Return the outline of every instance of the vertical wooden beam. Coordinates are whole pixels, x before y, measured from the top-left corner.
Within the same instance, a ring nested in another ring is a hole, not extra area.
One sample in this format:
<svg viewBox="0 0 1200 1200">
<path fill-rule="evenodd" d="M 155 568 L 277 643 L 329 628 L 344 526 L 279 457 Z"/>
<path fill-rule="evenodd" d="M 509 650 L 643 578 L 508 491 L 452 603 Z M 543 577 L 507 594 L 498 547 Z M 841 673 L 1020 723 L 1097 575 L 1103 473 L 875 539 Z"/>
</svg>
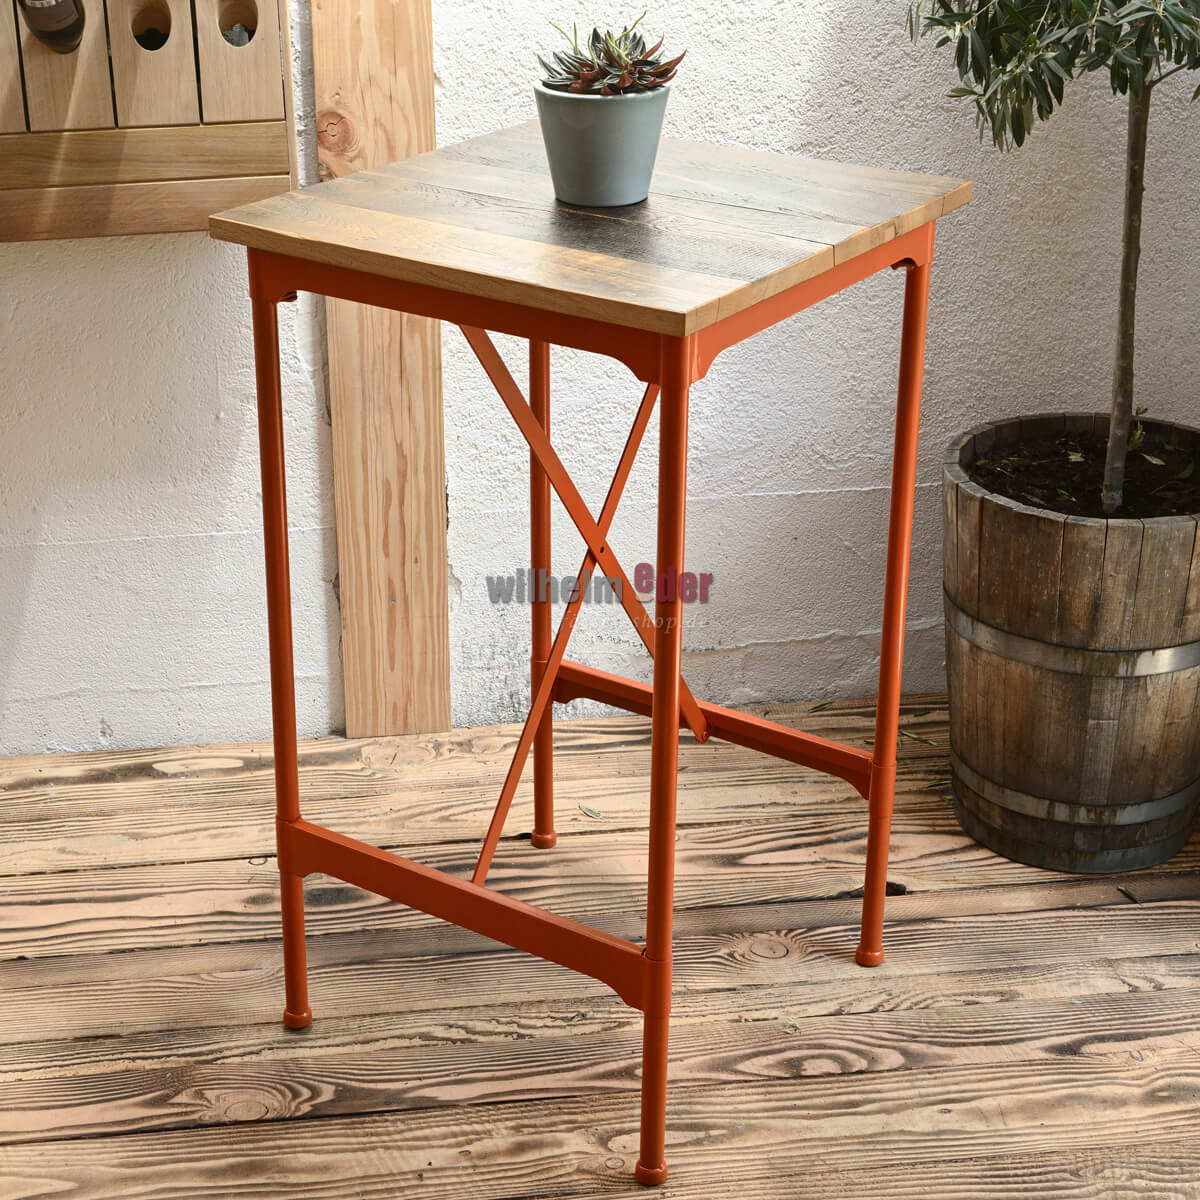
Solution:
<svg viewBox="0 0 1200 1200">
<path fill-rule="evenodd" d="M 18 45 L 15 7 L 0 2 L 0 134 L 24 133 L 26 129 L 25 110 Z"/>
<path fill-rule="evenodd" d="M 449 727 L 449 662 L 445 498 L 440 369 L 440 333 L 435 322 L 330 299 L 327 315 L 347 735 L 353 736 L 436 731 Z M 334 177 L 435 148 L 431 0 L 312 0 L 315 99 L 322 177 Z"/>
</svg>

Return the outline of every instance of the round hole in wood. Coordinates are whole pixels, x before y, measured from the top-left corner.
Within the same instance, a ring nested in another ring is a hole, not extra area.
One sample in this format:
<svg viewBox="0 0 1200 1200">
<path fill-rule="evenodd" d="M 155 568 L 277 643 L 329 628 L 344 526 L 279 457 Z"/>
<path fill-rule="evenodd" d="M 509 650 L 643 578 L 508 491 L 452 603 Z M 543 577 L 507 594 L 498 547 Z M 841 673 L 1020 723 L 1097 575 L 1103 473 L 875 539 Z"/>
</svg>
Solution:
<svg viewBox="0 0 1200 1200">
<path fill-rule="evenodd" d="M 164 0 L 150 0 L 135 11 L 131 23 L 131 31 L 136 42 L 145 50 L 154 51 L 159 49 L 167 42 L 172 24 L 171 13 Z"/>
<path fill-rule="evenodd" d="M 248 44 L 256 34 L 258 22 L 258 9 L 255 0 L 220 0 L 217 11 L 218 26 L 224 39 L 233 46 L 243 46 Z"/>
</svg>

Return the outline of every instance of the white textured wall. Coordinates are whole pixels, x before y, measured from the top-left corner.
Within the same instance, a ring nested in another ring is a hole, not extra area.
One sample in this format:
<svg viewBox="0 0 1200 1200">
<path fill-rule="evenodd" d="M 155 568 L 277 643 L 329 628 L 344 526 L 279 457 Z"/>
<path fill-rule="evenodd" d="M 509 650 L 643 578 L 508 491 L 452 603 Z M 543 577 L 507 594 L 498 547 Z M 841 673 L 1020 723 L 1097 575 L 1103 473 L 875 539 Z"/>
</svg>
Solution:
<svg viewBox="0 0 1200 1200">
<path fill-rule="evenodd" d="M 270 733 L 248 315 L 240 252 L 195 235 L 0 246 L 0 413 L 0 752 L 257 737 Z M 954 79 L 945 58 L 904 38 L 904 2 L 667 0 L 646 20 L 689 53 L 667 115 L 671 135 L 975 178 L 977 201 L 943 223 L 935 266 L 906 684 L 912 689 L 942 686 L 937 459 L 953 432 L 992 415 L 1106 405 L 1119 227 L 1123 116 L 1100 79 L 1072 88 L 1066 108 L 1014 157 L 979 146 L 968 112 L 942 96 Z M 718 577 L 710 605 L 692 607 L 685 629 L 687 675 L 698 693 L 723 701 L 870 693 L 877 635 L 901 278 L 874 279 L 721 358 L 693 395 L 689 562 Z M 513 571 L 526 557 L 522 445 L 456 332 L 447 332 L 445 366 L 455 723 L 468 724 L 514 718 L 527 697 L 527 610 L 488 604 L 485 576 Z M 1196 113 L 1183 78 L 1157 96 L 1151 137 L 1138 368 L 1141 399 L 1158 415 L 1199 421 L 1193 383 L 1200 371 L 1193 316 L 1200 306 L 1200 230 L 1191 219 L 1200 172 Z M 301 732 L 311 735 L 341 726 L 331 493 L 318 309 L 302 305 L 284 328 Z M 439 134 L 443 144 L 531 117 L 529 52 L 555 38 L 545 17 L 623 20 L 616 7 L 548 11 L 541 0 L 434 1 Z M 559 448 L 597 508 L 639 389 L 625 370 L 573 353 L 555 352 L 554 429 Z M 580 620 L 572 653 L 613 669 L 644 673 L 644 657 L 621 616 L 589 608 Z M 627 564 L 652 557 L 653 427 L 611 541 Z M 565 520 L 557 526 L 555 572 L 574 572 L 582 548 Z M 68 349 L 53 353 L 39 331 L 67 329 Z M 515 375 L 524 375 L 522 347 L 503 343 Z M 297 62 L 304 61 L 303 13 L 296 13 Z M 311 89 L 298 68 L 302 107 Z"/>
<path fill-rule="evenodd" d="M 0 678 L 0 753 L 269 737 L 270 721 L 253 368 L 244 251 L 199 233 L 0 245 Z M 311 735 L 343 724 L 336 606 L 332 586 L 336 565 L 328 423 L 323 396 L 323 344 L 317 303 L 281 306 L 282 374 L 285 394 L 296 618 L 297 699 L 301 729 Z M 298 63 L 307 53 L 302 21 L 294 31 Z M 302 146 L 311 146 L 310 116 L 300 115 Z M 296 70 L 302 96 L 311 92 L 311 72 Z"/>
<path fill-rule="evenodd" d="M 905 677 L 909 689 L 943 688 L 938 480 L 941 449 L 956 431 L 990 417 L 1055 408 L 1107 408 L 1123 167 L 1123 111 L 1100 79 L 1074 87 L 1063 110 L 1016 155 L 1005 156 L 979 143 L 969 111 L 943 95 L 956 81 L 945 55 L 906 40 L 903 2 L 661 0 L 645 20 L 650 35 L 668 31 L 668 50 L 689 49 L 666 114 L 668 134 L 755 148 L 973 178 L 977 200 L 942 223 L 935 262 Z M 693 392 L 687 557 L 692 568 L 716 574 L 714 598 L 685 616 L 685 672 L 697 693 L 725 702 L 872 693 L 875 685 L 893 406 L 903 279 L 889 272 L 725 354 Z M 527 611 L 487 603 L 485 575 L 511 571 L 526 551 L 522 488 L 479 468 L 498 445 L 507 467 L 523 457 L 483 377 L 455 336 L 447 335 L 445 360 L 453 616 L 454 716 L 463 724 L 516 716 L 526 699 Z M 1138 368 L 1141 400 L 1162 416 L 1200 420 L 1194 384 L 1200 359 L 1193 321 L 1200 302 L 1200 228 L 1190 219 L 1200 178 L 1200 113 L 1186 103 L 1195 82 L 1180 78 L 1158 96 L 1151 137 Z M 523 55 L 508 48 L 554 44 L 546 18 L 621 23 L 642 7 L 547 8 L 541 1 L 483 0 L 469 5 L 436 5 L 439 137 L 445 143 L 525 119 L 533 113 Z M 563 456 L 580 471 L 597 506 L 631 415 L 637 387 L 625 370 L 561 350 L 555 356 L 554 425 Z M 644 675 L 646 658 L 619 614 L 584 610 L 571 649 L 586 661 Z M 652 454 L 634 476 L 612 543 L 627 565 L 653 558 Z M 564 520 L 556 538 L 555 573 L 579 567 L 579 541 Z M 515 375 L 524 371 L 523 347 L 505 346 Z"/>
</svg>

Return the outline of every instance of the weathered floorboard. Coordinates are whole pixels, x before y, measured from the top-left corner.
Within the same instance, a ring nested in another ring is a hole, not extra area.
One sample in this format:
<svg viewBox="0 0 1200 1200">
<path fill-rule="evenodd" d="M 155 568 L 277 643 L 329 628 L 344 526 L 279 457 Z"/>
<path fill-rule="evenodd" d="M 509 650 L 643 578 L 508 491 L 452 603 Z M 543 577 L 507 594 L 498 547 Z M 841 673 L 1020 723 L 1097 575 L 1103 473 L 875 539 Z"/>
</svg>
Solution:
<svg viewBox="0 0 1200 1200">
<path fill-rule="evenodd" d="M 629 1172 L 637 1146 L 635 1097 L 620 1095 L 518 1102 L 499 1106 L 459 1106 L 322 1122 L 290 1121 L 9 1146 L 0 1150 L 0 1175 L 16 1183 L 11 1200 L 40 1200 L 69 1193 L 74 1200 L 199 1195 L 226 1179 L 242 1200 L 280 1200 L 300 1193 L 315 1200 L 418 1198 L 460 1200 L 465 1188 L 477 1200 L 636 1193 Z M 772 1172 L 797 1179 L 849 1156 L 857 1169 L 903 1169 L 903 1164 L 1111 1147 L 1175 1146 L 1200 1141 L 1200 1059 L 1191 1051 L 1155 1053 L 1132 1065 L 1104 1059 L 965 1067 L 780 1082 L 678 1089 L 667 1147 L 676 1176 L 731 1188 L 739 1177 L 755 1178 L 768 1158 Z"/>
<path fill-rule="evenodd" d="M 274 851 L 272 759 L 269 742 L 51 756 L 25 756 L 0 761 L 0 875 L 261 856 Z M 300 780 L 305 816 L 381 845 L 461 841 L 479 842 L 495 802 L 519 732 L 512 727 L 489 727 L 402 738 L 322 739 L 301 743 Z M 850 785 L 813 771 L 714 740 L 703 747 L 685 735 L 679 762 L 687 780 L 679 815 L 680 825 L 752 821 L 812 813 L 818 818 L 834 803 L 841 811 L 866 812 Z M 555 774 L 561 800 L 556 820 L 563 834 L 646 827 L 649 722 L 625 716 L 556 724 Z M 913 793 L 947 778 L 945 711 L 929 697 L 913 697 L 904 705 L 903 728 L 934 744 L 904 739 L 899 788 Z M 840 703 L 814 712 L 811 705 L 776 706 L 759 711 L 779 722 L 857 745 L 868 745 L 870 706 Z M 507 832 L 515 835 L 528 823 L 532 794 L 527 780 L 520 788 Z M 929 795 L 916 820 L 954 829 L 948 807 Z M 120 802 L 95 803 L 96 789 Z"/>
<path fill-rule="evenodd" d="M 7 1081 L 0 1121 L 0 1143 L 267 1120 L 355 1115 L 373 1112 L 638 1091 L 641 1055 L 640 1016 L 623 1008 L 598 1019 L 583 1011 L 517 1034 L 510 1019 L 497 1026 L 486 1011 L 461 1017 L 452 1036 L 417 1016 L 378 1037 L 322 1053 L 306 1036 L 278 1039 L 273 1050 L 240 1057 L 214 1045 L 214 1060 Z M 687 992 L 675 1015 L 672 1033 L 672 1076 L 675 1088 L 814 1077 L 1084 1058 L 1143 1058 L 1154 1050 L 1200 1049 L 1200 989 L 1176 990 L 1167 995 L 1116 993 L 1060 1000 L 797 1019 L 788 1014 L 786 988 L 760 988 L 726 998 Z"/>
<path fill-rule="evenodd" d="M 770 983 L 807 987 L 837 983 L 846 993 L 900 976 L 908 983 L 925 975 L 978 971 L 986 977 L 1002 965 L 1047 970 L 1067 963 L 1189 955 L 1196 951 L 1200 901 L 1026 913 L 1016 922 L 1009 913 L 902 922 L 889 929 L 888 960 L 866 980 L 852 959 L 854 924 L 798 927 L 804 903 L 701 910 L 681 914 L 675 946 L 678 987 L 712 991 Z M 71 1028 L 78 1036 L 169 1027 L 185 1019 L 191 1027 L 242 1022 L 250 1008 L 270 1020 L 282 985 L 279 959 L 259 942 L 154 951 L 21 961 L 0 965 L 0 1044 L 53 1036 L 63 1028 L 63 1007 L 71 1009 Z M 608 993 L 600 983 L 448 926 L 414 930 L 399 938 L 389 932 L 331 935 L 310 940 L 310 978 L 314 1009 L 319 1014 L 330 980 L 361 996 L 357 1012 L 448 1010 L 476 1005 L 483 988 L 492 1003 L 511 1006 L 557 998 L 585 999 Z"/>
<path fill-rule="evenodd" d="M 240 1200 L 380 1198 L 415 1200 L 593 1200 L 634 1194 L 640 1019 L 601 984 L 318 876 L 308 881 L 310 974 L 316 1023 L 301 1035 L 282 1030 L 277 881 L 271 850 L 270 747 L 227 746 L 0 761 L 0 1192 L 6 1200 L 198 1200 L 236 1188 Z M 864 804 L 842 783 L 726 745 L 684 742 L 669 1151 L 675 1200 L 739 1191 L 749 1199 L 898 1200 L 1197 1200 L 1200 1187 L 1200 837 L 1162 869 L 1087 879 L 1021 867 L 979 849 L 959 832 L 948 807 L 945 707 L 919 697 L 905 707 L 888 914 L 886 963 L 867 972 L 853 962 L 864 846 Z M 505 727 L 440 736 L 315 742 L 305 747 L 304 796 L 313 819 L 464 872 L 516 733 Z M 643 921 L 646 722 L 624 718 L 559 724 L 563 840 L 552 853 L 508 837 L 492 880 L 503 889 L 636 939 Z M 870 736 L 869 704 L 775 710 L 771 716 L 861 746 Z"/>
</svg>

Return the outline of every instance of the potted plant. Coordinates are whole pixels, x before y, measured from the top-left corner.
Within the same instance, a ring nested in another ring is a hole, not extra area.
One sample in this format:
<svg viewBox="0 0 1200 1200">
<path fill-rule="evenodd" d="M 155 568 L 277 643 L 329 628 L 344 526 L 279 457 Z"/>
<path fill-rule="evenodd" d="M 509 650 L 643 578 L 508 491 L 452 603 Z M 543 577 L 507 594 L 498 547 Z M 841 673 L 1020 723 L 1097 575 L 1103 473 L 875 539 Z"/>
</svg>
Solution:
<svg viewBox="0 0 1200 1200">
<path fill-rule="evenodd" d="M 1195 819 L 1200 782 L 1200 543 L 1198 539 L 1200 431 L 1145 419 L 1134 401 L 1134 336 L 1148 122 L 1153 94 L 1171 75 L 1200 66 L 1199 0 L 920 0 L 909 7 L 910 32 L 938 34 L 938 46 L 952 46 L 961 85 L 950 94 L 973 100 L 981 132 L 1002 149 L 1023 144 L 1037 120 L 1049 118 L 1074 77 L 1103 70 L 1128 109 L 1123 236 L 1110 412 L 1098 414 L 1059 414 L 997 422 L 968 433 L 949 447 L 944 464 L 945 597 L 954 802 L 960 823 L 976 840 L 1018 861 L 1069 871 L 1107 873 L 1163 862 L 1184 844 Z"/>
<path fill-rule="evenodd" d="M 556 197 L 569 204 L 592 207 L 624 206 L 646 200 L 671 82 L 684 53 L 664 62 L 661 55 L 662 39 L 649 49 L 637 28 L 645 13 L 617 35 L 594 28 L 584 47 L 579 44 L 577 27 L 570 36 L 556 26 L 570 44 L 570 50 L 554 52 L 551 62 L 537 56 L 545 74 L 535 91 L 538 113 Z"/>
</svg>

